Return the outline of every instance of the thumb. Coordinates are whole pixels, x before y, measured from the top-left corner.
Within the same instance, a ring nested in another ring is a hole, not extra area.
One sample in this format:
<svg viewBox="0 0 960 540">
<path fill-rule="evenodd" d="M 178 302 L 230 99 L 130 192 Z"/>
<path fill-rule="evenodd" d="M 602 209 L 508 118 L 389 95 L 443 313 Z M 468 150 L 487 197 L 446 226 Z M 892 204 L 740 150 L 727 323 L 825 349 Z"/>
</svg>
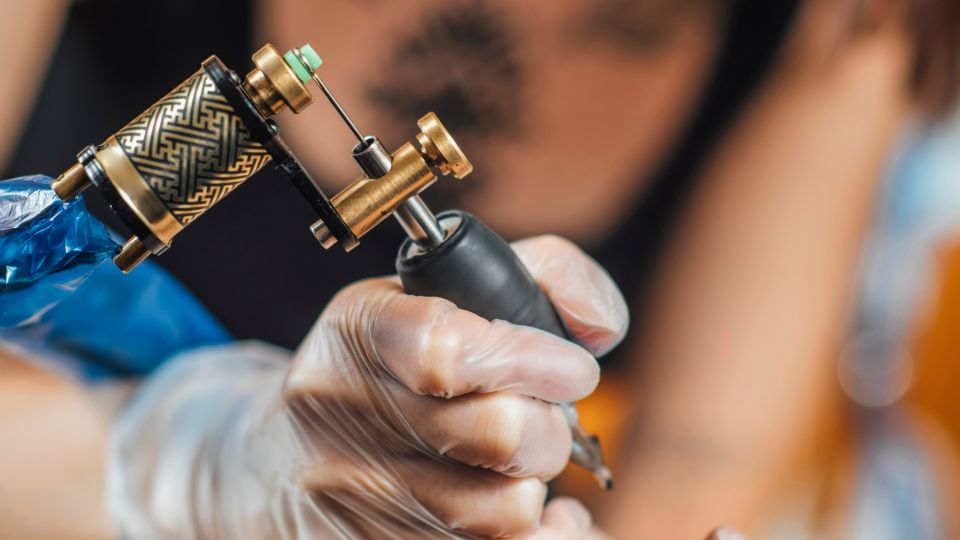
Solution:
<svg viewBox="0 0 960 540">
<path fill-rule="evenodd" d="M 601 266 L 570 241 L 554 235 L 546 235 L 523 240 L 512 244 L 515 252 L 550 299 L 564 323 L 576 341 L 598 356 L 607 352 L 623 339 L 630 321 L 626 302 L 613 280 Z"/>
</svg>

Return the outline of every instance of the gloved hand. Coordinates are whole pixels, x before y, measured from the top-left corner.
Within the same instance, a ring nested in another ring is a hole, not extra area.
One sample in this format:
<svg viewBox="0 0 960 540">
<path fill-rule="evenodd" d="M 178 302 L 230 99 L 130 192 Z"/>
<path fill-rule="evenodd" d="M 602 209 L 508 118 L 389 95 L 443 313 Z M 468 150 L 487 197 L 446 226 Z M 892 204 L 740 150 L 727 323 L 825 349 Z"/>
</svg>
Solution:
<svg viewBox="0 0 960 540">
<path fill-rule="evenodd" d="M 562 410 L 554 402 L 580 400 L 594 389 L 600 372 L 592 354 L 602 354 L 622 339 L 628 322 L 624 300 L 604 271 L 570 243 L 551 236 L 515 243 L 516 251 L 552 299 L 560 315 L 583 348 L 538 330 L 480 318 L 441 299 L 405 295 L 396 278 L 371 279 L 348 287 L 334 298 L 290 362 L 283 351 L 257 344 L 205 349 L 179 356 L 149 382 L 115 427 L 109 481 L 109 506 L 122 534 L 132 538 L 437 538 L 514 535 L 527 538 L 583 538 L 590 526 L 589 514 L 573 499 L 557 499 L 544 509 L 547 481 L 563 470 L 570 452 L 572 437 Z"/>
</svg>

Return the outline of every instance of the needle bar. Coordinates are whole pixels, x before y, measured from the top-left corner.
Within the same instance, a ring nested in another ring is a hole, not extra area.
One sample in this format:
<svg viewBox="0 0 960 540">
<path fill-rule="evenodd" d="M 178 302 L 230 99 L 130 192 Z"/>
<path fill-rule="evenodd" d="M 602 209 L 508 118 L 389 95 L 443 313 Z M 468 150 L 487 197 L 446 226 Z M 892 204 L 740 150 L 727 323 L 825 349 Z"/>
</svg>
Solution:
<svg viewBox="0 0 960 540">
<path fill-rule="evenodd" d="M 364 143 L 364 137 L 356 126 L 325 84 L 316 73 L 312 73 L 312 77 L 332 105 L 340 116 L 348 126 L 360 143 Z"/>
</svg>

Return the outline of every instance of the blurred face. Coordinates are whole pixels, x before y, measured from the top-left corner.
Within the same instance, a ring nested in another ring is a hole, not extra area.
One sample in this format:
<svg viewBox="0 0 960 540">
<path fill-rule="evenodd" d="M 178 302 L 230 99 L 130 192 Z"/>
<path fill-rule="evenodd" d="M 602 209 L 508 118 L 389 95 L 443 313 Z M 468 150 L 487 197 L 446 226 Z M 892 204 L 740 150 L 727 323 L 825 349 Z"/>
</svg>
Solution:
<svg viewBox="0 0 960 540">
<path fill-rule="evenodd" d="M 418 117 L 431 110 L 437 113 L 475 165 L 475 173 L 462 182 L 443 177 L 426 195 L 439 209 L 453 204 L 474 212 L 507 237 L 553 232 L 589 242 L 609 232 L 642 194 L 647 178 L 674 140 L 698 97 L 713 55 L 721 17 L 713 2 L 652 0 L 553 0 L 546 2 L 439 0 L 400 3 L 375 0 L 271 0 L 260 5 L 261 36 L 283 49 L 310 42 L 325 61 L 319 73 L 363 132 L 378 135 L 389 150 L 414 137 Z M 316 104 L 296 118 L 281 118 L 284 132 L 307 166 L 316 171 L 331 190 L 340 189 L 358 174 L 349 152 L 356 140 L 316 90 Z"/>
</svg>

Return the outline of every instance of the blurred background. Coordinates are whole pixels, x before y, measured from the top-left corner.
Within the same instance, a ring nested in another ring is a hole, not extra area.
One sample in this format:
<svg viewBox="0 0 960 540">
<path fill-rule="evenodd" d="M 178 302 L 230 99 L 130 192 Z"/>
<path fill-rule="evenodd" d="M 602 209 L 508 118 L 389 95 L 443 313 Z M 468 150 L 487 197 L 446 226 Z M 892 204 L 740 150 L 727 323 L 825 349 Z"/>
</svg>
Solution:
<svg viewBox="0 0 960 540">
<path fill-rule="evenodd" d="M 556 492 L 577 495 L 591 507 L 600 526 L 616 538 L 700 538 L 716 525 L 734 526 L 754 538 L 960 538 L 960 271 L 960 5 L 954 0 L 572 0 L 518 3 L 505 0 L 429 0 L 402 2 L 330 0 L 34 0 L 1 0 L 0 161 L 7 177 L 38 173 L 55 176 L 75 162 L 76 152 L 111 135 L 195 70 L 210 53 L 244 74 L 252 52 L 268 41 L 283 49 L 310 42 L 326 62 L 320 72 L 362 130 L 379 134 L 389 148 L 412 136 L 418 116 L 435 110 L 477 165 L 476 173 L 461 183 L 442 181 L 424 197 L 434 209 L 465 207 L 510 239 L 551 232 L 572 238 L 611 271 L 633 307 L 629 339 L 606 359 L 600 390 L 581 405 L 585 425 L 601 434 L 618 479 L 613 493 L 597 493 L 587 475 L 571 470 L 555 483 Z M 358 278 L 392 272 L 400 228 L 381 226 L 351 254 L 322 250 L 307 229 L 313 214 L 282 176 L 266 169 L 190 228 L 157 262 L 182 282 L 239 339 L 260 339 L 294 349 L 333 293 Z M 318 103 L 302 114 L 279 117 L 282 133 L 308 168 L 334 193 L 356 176 L 349 133 L 330 109 Z M 24 518 L 13 472 L 29 469 L 0 449 L 0 538 L 57 538 L 62 525 L 75 537 L 99 537 L 93 525 L 86 534 L 83 483 L 67 484 L 44 525 Z M 123 228 L 97 195 L 87 203 L 110 227 Z M 116 377 L 142 376 L 143 372 L 111 364 Z M 0 417 L 0 440 L 11 432 L 9 414 Z M 35 412 L 20 401 L 19 420 Z"/>
</svg>

